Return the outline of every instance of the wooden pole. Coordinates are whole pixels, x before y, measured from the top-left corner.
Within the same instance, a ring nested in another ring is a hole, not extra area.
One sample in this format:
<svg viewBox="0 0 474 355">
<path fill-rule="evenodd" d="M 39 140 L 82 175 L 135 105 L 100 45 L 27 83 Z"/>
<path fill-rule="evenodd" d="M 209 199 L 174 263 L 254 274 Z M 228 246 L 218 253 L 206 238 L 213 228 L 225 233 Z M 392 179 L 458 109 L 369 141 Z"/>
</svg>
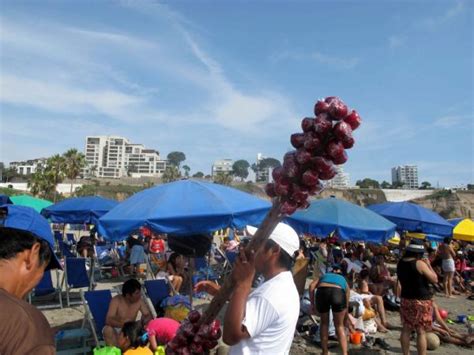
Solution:
<svg viewBox="0 0 474 355">
<path fill-rule="evenodd" d="M 272 207 L 265 218 L 260 227 L 250 241 L 245 250 L 245 254 L 249 255 L 251 250 L 256 251 L 269 237 L 271 233 L 279 222 L 285 217 L 280 212 L 281 203 L 276 199 L 273 203 Z M 226 278 L 217 295 L 213 298 L 211 302 L 200 319 L 199 324 L 207 324 L 211 322 L 215 319 L 227 300 L 228 300 L 233 291 L 234 285 L 231 273 Z"/>
</svg>

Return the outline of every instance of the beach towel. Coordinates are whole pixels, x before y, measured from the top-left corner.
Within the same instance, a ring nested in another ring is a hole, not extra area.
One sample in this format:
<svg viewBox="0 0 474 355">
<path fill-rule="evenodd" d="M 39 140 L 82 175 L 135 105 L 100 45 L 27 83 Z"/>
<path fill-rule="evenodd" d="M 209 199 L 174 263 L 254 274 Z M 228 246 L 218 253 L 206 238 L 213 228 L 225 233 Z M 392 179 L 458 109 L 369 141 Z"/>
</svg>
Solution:
<svg viewBox="0 0 474 355">
<path fill-rule="evenodd" d="M 134 245 L 131 250 L 130 255 L 130 264 L 132 265 L 141 264 L 145 262 L 145 260 L 144 247 L 141 245 Z"/>
</svg>

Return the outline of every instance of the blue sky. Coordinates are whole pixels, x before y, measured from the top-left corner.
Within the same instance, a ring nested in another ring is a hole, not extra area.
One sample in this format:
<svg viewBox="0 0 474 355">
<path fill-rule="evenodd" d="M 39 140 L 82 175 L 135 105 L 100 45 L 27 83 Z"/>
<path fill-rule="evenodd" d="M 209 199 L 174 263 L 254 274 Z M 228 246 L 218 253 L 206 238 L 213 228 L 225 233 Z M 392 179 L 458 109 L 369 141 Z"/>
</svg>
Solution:
<svg viewBox="0 0 474 355">
<path fill-rule="evenodd" d="M 364 121 L 356 135 L 356 146 L 348 152 L 350 160 L 345 166 L 353 182 L 364 177 L 390 181 L 390 167 L 402 164 L 418 164 L 420 179 L 445 186 L 474 182 L 473 51 L 473 3 L 468 1 L 261 1 L 2 1 L 0 20 L 0 115 L 0 161 L 22 160 L 61 153 L 71 147 L 83 150 L 85 135 L 116 134 L 158 150 L 165 157 L 172 150 L 184 151 L 191 170 L 209 173 L 213 160 L 222 158 L 245 159 L 253 163 L 258 152 L 280 159 L 290 147 L 289 135 L 299 130 L 301 118 L 311 114 L 315 99 L 335 94 L 359 111 Z"/>
</svg>

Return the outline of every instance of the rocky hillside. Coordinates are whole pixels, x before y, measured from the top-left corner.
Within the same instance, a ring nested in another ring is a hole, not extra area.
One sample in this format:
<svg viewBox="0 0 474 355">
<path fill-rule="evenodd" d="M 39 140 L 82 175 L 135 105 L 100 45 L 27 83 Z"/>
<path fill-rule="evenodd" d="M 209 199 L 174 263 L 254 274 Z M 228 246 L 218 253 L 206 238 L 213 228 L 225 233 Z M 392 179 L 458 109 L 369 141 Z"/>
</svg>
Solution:
<svg viewBox="0 0 474 355">
<path fill-rule="evenodd" d="M 474 192 L 468 191 L 461 191 L 453 192 L 446 190 L 441 190 L 429 196 L 412 201 L 437 212 L 446 219 L 459 217 L 470 218 L 474 218 Z"/>
</svg>

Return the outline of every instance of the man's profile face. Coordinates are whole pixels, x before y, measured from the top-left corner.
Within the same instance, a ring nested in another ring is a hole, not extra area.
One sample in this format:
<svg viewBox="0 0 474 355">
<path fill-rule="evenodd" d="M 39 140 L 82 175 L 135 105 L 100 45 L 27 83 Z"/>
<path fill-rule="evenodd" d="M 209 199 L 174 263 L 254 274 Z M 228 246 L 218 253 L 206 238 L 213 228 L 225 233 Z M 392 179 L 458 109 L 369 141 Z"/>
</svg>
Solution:
<svg viewBox="0 0 474 355">
<path fill-rule="evenodd" d="M 39 283 L 43 276 L 46 268 L 48 264 L 47 262 L 40 263 L 39 252 L 39 243 L 35 243 L 30 251 L 26 251 L 31 253 L 29 259 L 29 265 L 25 262 L 22 275 L 23 279 L 26 281 L 26 285 L 28 288 L 27 293 L 29 292 Z"/>
</svg>

